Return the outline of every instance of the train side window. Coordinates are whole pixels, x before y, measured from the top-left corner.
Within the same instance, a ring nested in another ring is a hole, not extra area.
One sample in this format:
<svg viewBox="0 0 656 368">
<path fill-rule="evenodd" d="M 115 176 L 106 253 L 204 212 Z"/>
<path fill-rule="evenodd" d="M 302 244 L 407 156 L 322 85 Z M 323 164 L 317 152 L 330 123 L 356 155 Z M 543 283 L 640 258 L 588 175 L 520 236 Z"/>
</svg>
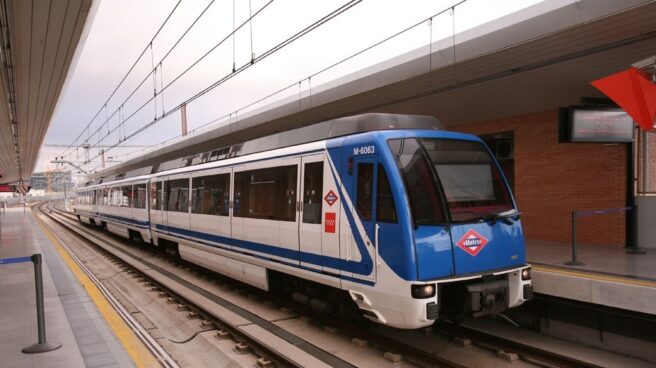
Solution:
<svg viewBox="0 0 656 368">
<path fill-rule="evenodd" d="M 372 220 L 373 189 L 374 167 L 372 163 L 359 163 L 357 170 L 357 209 L 360 216 L 365 220 Z"/>
<path fill-rule="evenodd" d="M 167 186 L 168 202 L 168 211 L 181 212 L 188 212 L 189 197 L 189 179 L 181 179 L 173 180 L 169 181 Z"/>
<path fill-rule="evenodd" d="M 110 195 L 110 205 L 118 207 L 120 204 L 121 188 L 119 187 L 113 187 L 115 188 L 111 188 Z"/>
<path fill-rule="evenodd" d="M 323 177 L 323 162 L 313 162 L 305 164 L 304 170 L 303 206 L 303 223 L 320 224 L 321 222 L 322 209 Z"/>
<path fill-rule="evenodd" d="M 380 163 L 378 167 L 377 199 L 376 212 L 377 221 L 381 222 L 396 223 L 397 219 L 393 197 L 388 179 L 385 170 Z"/>
<path fill-rule="evenodd" d="M 155 209 L 160 210 L 165 210 L 164 206 L 166 202 L 164 198 L 165 193 L 164 188 L 164 183 L 163 181 L 161 182 L 157 182 L 156 185 L 155 207 Z"/>
<path fill-rule="evenodd" d="M 120 199 L 119 206 L 124 207 L 132 207 L 133 195 L 132 187 L 131 185 L 129 186 L 125 186 L 121 187 L 121 194 Z"/>
<path fill-rule="evenodd" d="M 244 180 L 243 180 L 245 176 L 245 172 L 237 172 L 234 176 L 234 185 L 233 189 L 234 193 L 234 201 L 233 216 L 240 217 L 244 217 L 244 214 L 242 212 L 243 205 L 242 194 L 244 189 L 242 184 Z"/>
<path fill-rule="evenodd" d="M 245 218 L 246 217 L 276 220 L 276 187 L 278 184 L 277 172 L 276 168 L 269 168 L 267 169 L 256 170 L 248 172 L 246 180 L 242 180 L 243 196 L 248 198 L 242 206 L 247 203 L 249 205 L 242 210 L 242 214 L 246 208 Z"/>
<path fill-rule="evenodd" d="M 134 204 L 134 208 L 137 208 L 142 209 L 146 208 L 146 194 L 147 188 L 146 184 L 138 184 L 133 187 L 135 192 L 136 198 L 136 200 Z"/>
<path fill-rule="evenodd" d="M 201 177 L 196 177 L 192 179 L 192 213 L 227 216 L 229 215 L 229 208 L 226 206 L 225 199 L 229 197 L 229 174 L 216 175 Z"/>
<path fill-rule="evenodd" d="M 279 184 L 276 189 L 278 198 L 282 201 L 277 207 L 276 219 L 284 221 L 296 221 L 297 173 L 297 165 L 287 166 L 277 168 L 279 178 Z"/>
<path fill-rule="evenodd" d="M 234 216 L 286 221 L 296 221 L 296 197 L 297 175 L 297 165 L 262 169 L 240 172 L 235 174 L 234 203 Z"/>
<path fill-rule="evenodd" d="M 172 183 L 171 181 L 167 181 L 166 183 L 165 181 L 163 192 L 164 190 L 164 210 L 167 211 L 174 211 L 174 206 L 177 201 L 177 189 L 173 191 Z M 173 197 L 174 193 L 176 198 L 174 200 Z"/>
</svg>

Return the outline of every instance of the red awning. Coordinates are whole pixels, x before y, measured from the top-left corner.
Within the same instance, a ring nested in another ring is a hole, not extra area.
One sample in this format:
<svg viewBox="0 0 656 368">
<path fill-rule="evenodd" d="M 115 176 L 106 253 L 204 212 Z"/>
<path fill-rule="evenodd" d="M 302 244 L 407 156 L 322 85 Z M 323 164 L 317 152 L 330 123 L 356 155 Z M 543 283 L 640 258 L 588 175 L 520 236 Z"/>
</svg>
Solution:
<svg viewBox="0 0 656 368">
<path fill-rule="evenodd" d="M 592 82 L 590 83 L 611 99 L 632 117 L 639 126 L 646 131 L 656 131 L 656 84 L 652 83 L 646 74 L 635 68 L 632 68 Z"/>
</svg>

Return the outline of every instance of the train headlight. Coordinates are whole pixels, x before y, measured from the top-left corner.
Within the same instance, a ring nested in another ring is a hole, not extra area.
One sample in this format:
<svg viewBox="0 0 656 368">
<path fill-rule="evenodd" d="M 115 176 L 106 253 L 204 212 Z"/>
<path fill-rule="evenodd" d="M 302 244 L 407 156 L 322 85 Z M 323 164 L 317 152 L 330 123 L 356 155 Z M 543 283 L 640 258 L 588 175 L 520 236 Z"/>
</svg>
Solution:
<svg viewBox="0 0 656 368">
<path fill-rule="evenodd" d="M 531 272 L 530 268 L 526 268 L 521 271 L 521 276 L 522 280 L 526 281 L 531 279 Z"/>
<path fill-rule="evenodd" d="M 434 296 L 436 292 L 435 284 L 423 284 L 421 285 L 412 285 L 411 288 L 411 294 L 413 298 L 421 299 L 425 298 L 429 298 Z"/>
</svg>

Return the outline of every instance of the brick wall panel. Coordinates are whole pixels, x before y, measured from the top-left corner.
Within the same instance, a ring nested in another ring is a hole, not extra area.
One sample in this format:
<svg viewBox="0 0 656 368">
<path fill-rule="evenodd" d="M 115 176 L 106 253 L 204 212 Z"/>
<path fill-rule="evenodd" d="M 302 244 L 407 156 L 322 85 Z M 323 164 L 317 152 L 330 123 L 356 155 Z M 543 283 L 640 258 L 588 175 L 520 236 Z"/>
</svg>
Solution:
<svg viewBox="0 0 656 368">
<path fill-rule="evenodd" d="M 556 110 L 490 121 L 456 126 L 449 129 L 481 135 L 509 131 L 514 131 L 515 165 L 515 196 L 520 210 L 523 214 L 523 225 L 527 239 L 570 242 L 571 238 L 571 211 L 624 207 L 626 202 L 626 149 L 624 144 L 577 143 L 558 144 L 558 115 Z M 625 245 L 625 216 L 620 214 L 578 218 L 577 235 L 578 241 L 582 243 L 621 246 Z"/>
</svg>

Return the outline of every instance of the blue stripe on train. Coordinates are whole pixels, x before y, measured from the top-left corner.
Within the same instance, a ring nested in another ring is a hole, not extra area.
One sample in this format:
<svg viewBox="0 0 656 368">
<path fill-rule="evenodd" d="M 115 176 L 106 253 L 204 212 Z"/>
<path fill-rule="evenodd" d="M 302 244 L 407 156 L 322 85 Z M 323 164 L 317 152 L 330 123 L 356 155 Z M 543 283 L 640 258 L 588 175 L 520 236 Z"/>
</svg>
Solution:
<svg viewBox="0 0 656 368">
<path fill-rule="evenodd" d="M 106 214 L 102 214 L 98 212 L 89 212 L 77 210 L 81 216 L 90 217 L 97 217 L 111 220 L 119 222 L 146 229 L 150 228 L 150 221 L 142 221 L 125 217 Z"/>
<path fill-rule="evenodd" d="M 196 242 L 201 244 L 218 248 L 228 251 L 235 252 L 235 250 L 214 243 L 219 243 L 255 252 L 264 253 L 270 255 L 293 260 L 299 260 L 303 262 L 319 266 L 324 266 L 349 272 L 359 273 L 353 269 L 360 267 L 360 262 L 347 261 L 340 259 L 311 253 L 292 250 L 254 242 L 246 241 L 200 232 L 174 227 L 159 224 L 155 224 L 156 231 L 165 234 L 167 232 Z M 251 253 L 248 254 L 267 261 L 273 261 L 290 266 L 334 277 L 338 277 L 345 280 L 363 284 L 373 286 L 374 282 L 369 281 L 343 275 L 334 274 L 309 267 L 302 266 L 298 264 L 275 259 Z M 149 221 L 142 221 L 113 215 L 95 214 L 88 212 L 86 214 L 95 216 L 133 225 L 140 224 L 136 226 L 142 227 L 141 224 L 149 224 Z"/>
<path fill-rule="evenodd" d="M 294 263 L 272 258 L 249 252 L 244 251 L 240 251 L 223 246 L 220 244 L 209 243 L 190 236 L 181 236 L 178 234 L 177 236 L 184 238 L 203 245 L 221 249 L 228 252 L 245 254 L 253 257 L 267 261 L 279 263 L 288 266 L 298 268 L 331 277 L 339 278 L 343 280 L 350 281 L 371 286 L 375 286 L 374 282 L 370 281 L 324 271 L 314 268 L 308 267 Z M 157 224 L 157 228 L 171 228 L 166 226 Z M 165 235 L 168 233 L 156 229 L 155 231 Z M 208 236 L 212 234 L 204 234 Z M 229 240 L 233 238 L 225 238 Z"/>
<path fill-rule="evenodd" d="M 201 243 L 217 247 L 216 243 L 270 255 L 296 261 L 299 261 L 319 266 L 324 266 L 349 272 L 359 273 L 359 262 L 350 261 L 292 249 L 278 247 L 270 245 L 211 234 L 158 224 L 155 224 L 157 229 L 178 235 L 195 241 L 199 240 L 206 241 Z M 298 266 L 299 265 L 290 262 L 290 265 Z M 220 248 L 230 250 L 223 247 Z"/>
</svg>

